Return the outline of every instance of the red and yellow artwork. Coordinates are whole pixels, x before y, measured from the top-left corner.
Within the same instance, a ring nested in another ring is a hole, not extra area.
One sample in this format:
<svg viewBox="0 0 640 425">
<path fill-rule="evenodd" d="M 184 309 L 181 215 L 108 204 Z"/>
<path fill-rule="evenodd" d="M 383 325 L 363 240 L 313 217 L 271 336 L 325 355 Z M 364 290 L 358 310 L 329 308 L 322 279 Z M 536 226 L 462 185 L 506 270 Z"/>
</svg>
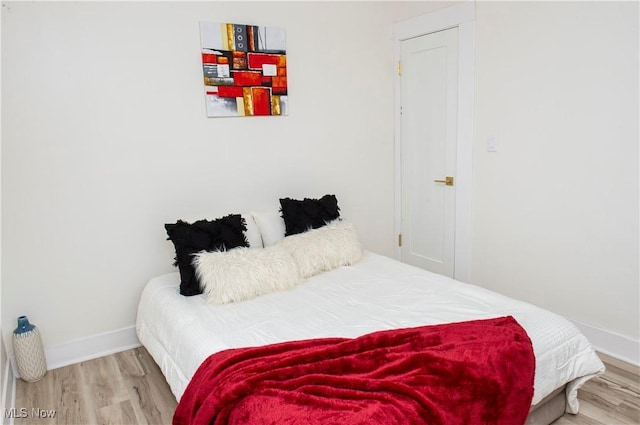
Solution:
<svg viewBox="0 0 640 425">
<path fill-rule="evenodd" d="M 246 116 L 288 115 L 288 95 L 285 38 L 284 30 L 280 28 L 228 23 L 200 22 L 203 73 L 205 90 L 207 117 Z"/>
</svg>

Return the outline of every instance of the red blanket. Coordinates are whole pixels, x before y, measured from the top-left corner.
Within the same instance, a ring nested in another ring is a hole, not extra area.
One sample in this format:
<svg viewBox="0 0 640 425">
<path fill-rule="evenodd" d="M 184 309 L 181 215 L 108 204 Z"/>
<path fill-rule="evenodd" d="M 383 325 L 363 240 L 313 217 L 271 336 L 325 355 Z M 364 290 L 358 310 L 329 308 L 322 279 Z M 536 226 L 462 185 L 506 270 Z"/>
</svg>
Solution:
<svg viewBox="0 0 640 425">
<path fill-rule="evenodd" d="M 206 359 L 194 375 L 180 401 L 173 419 L 173 424 L 264 425 L 335 425 L 488 424 L 524 424 L 533 395 L 534 359 L 531 342 L 523 328 L 511 316 L 493 319 L 377 332 L 353 339 L 330 338 L 295 341 L 250 348 L 232 349 L 215 354 Z"/>
</svg>

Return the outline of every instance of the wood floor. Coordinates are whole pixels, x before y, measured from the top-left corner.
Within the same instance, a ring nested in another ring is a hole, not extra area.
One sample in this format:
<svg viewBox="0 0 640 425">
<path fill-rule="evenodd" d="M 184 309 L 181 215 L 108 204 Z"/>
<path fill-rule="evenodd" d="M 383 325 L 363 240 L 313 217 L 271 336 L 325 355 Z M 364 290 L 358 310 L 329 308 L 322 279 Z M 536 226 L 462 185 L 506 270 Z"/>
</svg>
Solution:
<svg viewBox="0 0 640 425">
<path fill-rule="evenodd" d="M 170 424 L 177 403 L 159 369 L 147 351 L 143 347 L 49 371 L 41 381 L 29 384 L 18 379 L 14 416 L 16 425 L 33 424 L 41 425 L 60 424 L 88 425 L 93 424 Z M 589 381 L 579 391 L 580 411 L 578 415 L 566 414 L 553 425 L 579 424 L 584 425 L 610 425 L 625 424 L 640 425 L 640 372 L 638 368 L 608 357 L 601 355 L 607 367 L 606 374 Z"/>
<path fill-rule="evenodd" d="M 27 383 L 18 379 L 15 407 L 15 425 L 30 424 L 46 425 L 53 424 L 75 424 L 79 425 L 100 424 L 170 424 L 177 402 L 157 365 L 147 351 L 142 347 L 49 371 L 43 379 L 34 383 Z M 56 412 L 54 418 L 46 417 L 50 411 Z"/>
</svg>

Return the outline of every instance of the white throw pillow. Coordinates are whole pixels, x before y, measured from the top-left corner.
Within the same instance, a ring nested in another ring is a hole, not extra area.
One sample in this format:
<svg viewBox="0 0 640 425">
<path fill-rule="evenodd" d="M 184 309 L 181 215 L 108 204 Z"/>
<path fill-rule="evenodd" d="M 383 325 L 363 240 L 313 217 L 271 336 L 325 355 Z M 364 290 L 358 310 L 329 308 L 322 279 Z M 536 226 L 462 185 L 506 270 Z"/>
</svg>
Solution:
<svg viewBox="0 0 640 425">
<path fill-rule="evenodd" d="M 244 214 L 240 214 L 245 221 L 246 226 L 246 230 L 244 233 L 245 237 L 251 248 L 262 248 L 263 244 L 261 234 L 252 214 L 248 213 Z"/>
<path fill-rule="evenodd" d="M 284 238 L 286 229 L 284 220 L 281 216 L 279 211 L 271 211 L 267 212 L 251 212 L 259 229 L 262 237 L 263 245 L 266 247 L 274 245 Z"/>
<path fill-rule="evenodd" d="M 261 249 L 254 249 L 241 247 L 226 251 L 200 252 L 194 255 L 193 265 L 204 293 L 210 303 L 221 304 L 242 301 L 272 292 L 292 289 L 301 279 L 293 259 L 288 251 L 282 247 L 274 246 Z"/>
<path fill-rule="evenodd" d="M 276 245 L 288 250 L 295 260 L 300 274 L 305 279 L 324 271 L 328 271 L 340 267 L 354 264 L 362 259 L 362 248 L 353 225 L 349 222 L 344 220 L 335 220 L 322 227 L 286 237 Z"/>
</svg>

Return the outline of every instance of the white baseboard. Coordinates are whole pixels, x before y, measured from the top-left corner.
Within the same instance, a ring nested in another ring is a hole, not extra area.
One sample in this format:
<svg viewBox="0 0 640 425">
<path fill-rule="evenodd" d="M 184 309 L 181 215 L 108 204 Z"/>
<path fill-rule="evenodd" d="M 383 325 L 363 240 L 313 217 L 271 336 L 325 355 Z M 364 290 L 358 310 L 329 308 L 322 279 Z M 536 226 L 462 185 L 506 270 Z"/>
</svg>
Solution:
<svg viewBox="0 0 640 425">
<path fill-rule="evenodd" d="M 135 325 L 117 330 L 95 335 L 85 338 L 70 341 L 66 343 L 44 348 L 47 365 L 47 369 L 50 370 L 112 354 L 141 346 L 136 334 Z M 19 377 L 15 361 L 15 356 L 11 355 L 11 360 L 14 376 Z"/>
<path fill-rule="evenodd" d="M 125 328 L 100 334 L 54 346 L 45 349 L 45 356 L 47 360 L 48 369 L 53 369 L 123 351 L 133 348 L 139 347 L 141 344 L 137 338 L 135 326 Z"/>
<path fill-rule="evenodd" d="M 575 320 L 571 320 L 587 338 L 597 351 L 625 362 L 633 365 L 640 366 L 640 342 L 625 336 L 601 329 Z"/>
<path fill-rule="evenodd" d="M 7 418 L 5 413 L 7 410 L 15 407 L 16 383 L 16 378 L 13 372 L 10 361 L 7 361 L 5 365 L 5 370 L 2 371 L 2 419 L 0 423 L 4 425 L 13 425 L 14 419 L 12 416 Z"/>
</svg>

